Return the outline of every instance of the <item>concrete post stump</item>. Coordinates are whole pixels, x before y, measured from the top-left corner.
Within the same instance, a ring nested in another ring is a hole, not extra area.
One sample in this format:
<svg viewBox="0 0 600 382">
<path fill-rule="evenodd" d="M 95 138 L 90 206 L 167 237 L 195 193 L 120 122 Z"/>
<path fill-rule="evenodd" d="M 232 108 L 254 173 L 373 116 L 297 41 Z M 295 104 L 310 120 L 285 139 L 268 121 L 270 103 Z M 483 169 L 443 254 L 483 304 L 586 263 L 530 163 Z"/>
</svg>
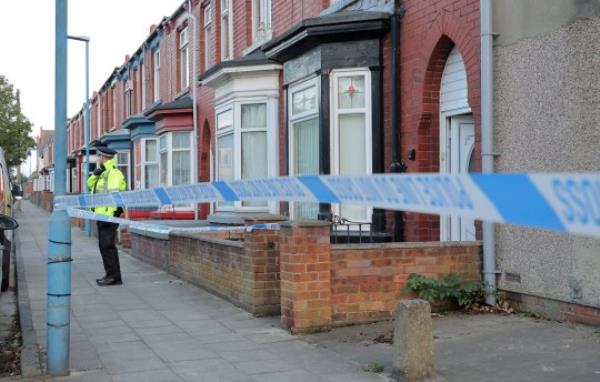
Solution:
<svg viewBox="0 0 600 382">
<path fill-rule="evenodd" d="M 412 381 L 422 381 L 435 376 L 431 311 L 430 305 L 427 301 L 416 299 L 411 300 L 404 300 L 399 303 L 394 314 L 393 375 L 399 380 Z"/>
</svg>

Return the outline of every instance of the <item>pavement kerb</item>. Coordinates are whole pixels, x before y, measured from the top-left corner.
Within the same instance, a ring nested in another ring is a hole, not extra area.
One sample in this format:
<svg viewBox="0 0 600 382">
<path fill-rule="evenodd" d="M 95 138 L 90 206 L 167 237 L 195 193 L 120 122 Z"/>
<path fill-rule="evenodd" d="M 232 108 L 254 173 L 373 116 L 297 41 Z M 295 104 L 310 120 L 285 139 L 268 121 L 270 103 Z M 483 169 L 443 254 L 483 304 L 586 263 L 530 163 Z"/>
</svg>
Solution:
<svg viewBox="0 0 600 382">
<path fill-rule="evenodd" d="M 33 324 L 32 312 L 29 299 L 22 255 L 18 249 L 19 243 L 18 228 L 14 233 L 13 237 L 15 251 L 18 309 L 21 332 L 22 343 L 21 356 L 21 373 L 23 377 L 33 377 L 43 375 L 40 357 L 39 347 Z"/>
</svg>

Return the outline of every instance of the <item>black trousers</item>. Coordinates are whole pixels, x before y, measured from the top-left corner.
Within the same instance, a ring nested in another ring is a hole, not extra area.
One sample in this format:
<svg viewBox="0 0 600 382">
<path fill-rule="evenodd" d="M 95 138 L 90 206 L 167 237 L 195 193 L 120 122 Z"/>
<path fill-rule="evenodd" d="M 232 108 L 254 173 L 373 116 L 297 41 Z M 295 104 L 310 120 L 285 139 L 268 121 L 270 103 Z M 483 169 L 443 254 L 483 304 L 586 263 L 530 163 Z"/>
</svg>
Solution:
<svg viewBox="0 0 600 382">
<path fill-rule="evenodd" d="M 118 255 L 118 251 L 115 243 L 117 230 L 119 225 L 114 223 L 97 221 L 98 234 L 99 240 L 99 248 L 101 253 L 106 275 L 117 279 L 121 278 L 119 258 Z"/>
</svg>

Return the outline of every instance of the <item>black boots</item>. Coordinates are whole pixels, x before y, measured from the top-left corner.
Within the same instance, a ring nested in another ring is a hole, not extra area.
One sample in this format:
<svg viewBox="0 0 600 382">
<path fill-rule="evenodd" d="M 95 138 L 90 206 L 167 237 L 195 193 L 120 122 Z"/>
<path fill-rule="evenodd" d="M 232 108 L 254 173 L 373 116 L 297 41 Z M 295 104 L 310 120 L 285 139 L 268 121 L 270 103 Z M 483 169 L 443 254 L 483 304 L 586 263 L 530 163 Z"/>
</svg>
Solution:
<svg viewBox="0 0 600 382">
<path fill-rule="evenodd" d="M 117 278 L 110 276 L 105 276 L 104 278 L 96 280 L 98 286 L 102 286 L 121 285 L 122 283 L 121 277 Z"/>
</svg>

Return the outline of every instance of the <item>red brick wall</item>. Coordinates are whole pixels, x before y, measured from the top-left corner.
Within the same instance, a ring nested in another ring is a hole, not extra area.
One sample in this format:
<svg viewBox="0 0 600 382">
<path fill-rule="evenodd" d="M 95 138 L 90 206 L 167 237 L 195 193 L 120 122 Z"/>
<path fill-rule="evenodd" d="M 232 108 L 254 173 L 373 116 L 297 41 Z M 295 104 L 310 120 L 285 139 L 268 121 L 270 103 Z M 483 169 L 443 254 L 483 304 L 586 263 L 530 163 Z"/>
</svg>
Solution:
<svg viewBox="0 0 600 382">
<path fill-rule="evenodd" d="M 131 255 L 141 260 L 151 264 L 163 270 L 168 270 L 170 249 L 169 242 L 168 240 L 162 240 L 146 236 L 139 235 L 134 233 L 130 233 L 131 239 Z"/>
<path fill-rule="evenodd" d="M 33 181 L 31 180 L 24 183 L 23 188 L 23 192 L 25 197 L 27 197 L 33 193 Z"/>
<path fill-rule="evenodd" d="M 46 210 L 51 212 L 53 209 L 53 193 L 49 191 L 45 190 L 41 191 L 40 202 L 40 207 L 41 207 Z"/>
<path fill-rule="evenodd" d="M 294 221 L 281 223 L 281 323 L 283 327 L 297 333 L 314 332 L 328 330 L 331 326 L 332 311 L 331 300 L 331 276 L 330 271 L 331 263 L 329 239 L 329 226 L 326 222 L 310 221 Z"/>
<path fill-rule="evenodd" d="M 221 238 L 225 234 L 209 235 L 196 235 L 174 234 L 170 235 L 170 252 L 168 262 L 168 271 L 187 281 L 203 287 L 217 294 L 242 307 L 255 315 L 271 315 L 279 313 L 279 239 L 277 234 L 270 231 L 254 231 L 244 235 L 244 241 L 234 241 Z M 133 242 L 139 239 L 136 237 Z"/>
<path fill-rule="evenodd" d="M 479 0 L 442 0 L 434 1 L 412 0 L 403 0 L 402 4 L 405 8 L 406 12 L 401 22 L 400 33 L 400 84 L 392 84 L 391 79 L 391 50 L 389 33 L 383 40 L 384 71 L 384 142 L 391 142 L 391 88 L 400 85 L 400 105 L 401 143 L 400 154 L 402 159 L 408 166 L 408 172 L 439 172 L 439 93 L 441 76 L 446 59 L 453 46 L 457 46 L 463 57 L 467 71 L 469 94 L 469 103 L 473 112 L 476 126 L 476 144 L 475 153 L 478 169 L 480 165 L 480 58 Z M 405 241 L 439 241 L 439 216 L 408 213 L 405 216 Z M 386 172 L 391 162 L 391 145 L 387 144 L 384 153 Z M 416 149 L 416 161 L 408 161 L 405 154 L 412 148 Z"/>
<path fill-rule="evenodd" d="M 321 10 L 328 7 L 329 0 L 299 0 L 291 2 L 288 0 L 272 0 L 272 29 L 273 37 L 276 37 L 284 33 L 302 20 L 318 16 Z"/>
<path fill-rule="evenodd" d="M 350 245 L 331 245 L 331 254 L 332 325 L 343 325 L 370 322 L 388 319 L 403 295 L 401 290 L 405 287 L 408 276 L 413 273 L 435 278 L 443 278 L 452 273 L 460 275 L 464 281 L 481 280 L 481 261 L 480 257 L 481 247 L 480 243 L 433 243 L 401 243 Z"/>
<path fill-rule="evenodd" d="M 554 320 L 571 322 L 595 326 L 600 326 L 600 309 L 593 307 L 570 303 L 537 296 L 513 292 L 505 292 L 507 299 L 516 310 L 524 312 L 529 312 L 547 318 Z"/>
</svg>

